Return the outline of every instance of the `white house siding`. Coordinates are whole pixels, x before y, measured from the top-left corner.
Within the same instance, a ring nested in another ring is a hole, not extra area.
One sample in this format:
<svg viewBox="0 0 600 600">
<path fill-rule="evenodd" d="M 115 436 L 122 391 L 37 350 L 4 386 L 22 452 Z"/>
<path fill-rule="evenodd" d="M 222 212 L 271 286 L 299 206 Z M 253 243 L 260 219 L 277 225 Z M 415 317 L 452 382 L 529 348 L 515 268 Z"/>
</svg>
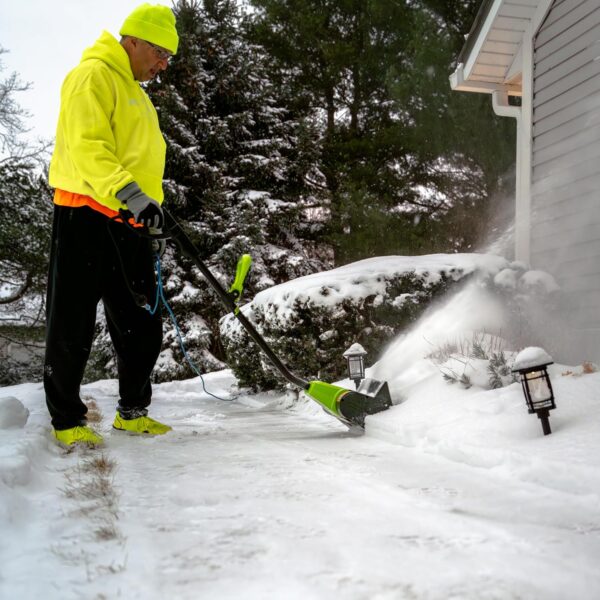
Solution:
<svg viewBox="0 0 600 600">
<path fill-rule="evenodd" d="M 566 306 L 574 331 L 574 352 L 569 353 L 580 359 L 600 361 L 600 0 L 555 0 L 534 39 L 533 100 L 532 196 L 531 261 L 533 266 L 553 273 L 566 294 Z"/>
</svg>

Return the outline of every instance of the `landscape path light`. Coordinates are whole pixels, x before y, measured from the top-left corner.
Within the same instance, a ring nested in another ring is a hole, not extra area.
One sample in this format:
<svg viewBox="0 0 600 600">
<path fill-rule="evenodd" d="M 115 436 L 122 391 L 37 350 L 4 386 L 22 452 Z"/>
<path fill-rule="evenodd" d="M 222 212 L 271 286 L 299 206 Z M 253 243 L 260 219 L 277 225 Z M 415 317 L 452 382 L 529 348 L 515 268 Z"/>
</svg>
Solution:
<svg viewBox="0 0 600 600">
<path fill-rule="evenodd" d="M 550 434 L 551 430 L 549 422 L 549 411 L 556 408 L 552 386 L 546 367 L 554 362 L 544 349 L 537 347 L 527 347 L 517 355 L 512 371 L 519 374 L 529 413 L 536 413 L 541 422 L 544 435 Z"/>
<path fill-rule="evenodd" d="M 367 353 L 360 343 L 354 343 L 345 351 L 343 355 L 347 362 L 348 373 L 349 379 L 353 380 L 357 389 L 359 388 L 360 383 L 365 377 L 365 369 L 364 360 Z"/>
</svg>

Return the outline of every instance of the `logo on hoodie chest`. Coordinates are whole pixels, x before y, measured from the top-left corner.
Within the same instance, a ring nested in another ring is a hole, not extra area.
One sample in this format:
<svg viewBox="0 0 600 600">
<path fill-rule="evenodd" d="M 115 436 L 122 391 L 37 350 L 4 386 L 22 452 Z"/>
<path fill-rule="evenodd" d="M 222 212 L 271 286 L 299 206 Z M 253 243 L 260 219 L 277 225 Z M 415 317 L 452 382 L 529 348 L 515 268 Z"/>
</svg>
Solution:
<svg viewBox="0 0 600 600">
<path fill-rule="evenodd" d="M 127 102 L 128 106 L 138 110 L 136 111 L 140 117 L 147 119 L 149 118 L 152 119 L 153 115 L 153 111 L 151 107 L 148 102 L 143 99 L 135 98 L 129 98 Z"/>
</svg>

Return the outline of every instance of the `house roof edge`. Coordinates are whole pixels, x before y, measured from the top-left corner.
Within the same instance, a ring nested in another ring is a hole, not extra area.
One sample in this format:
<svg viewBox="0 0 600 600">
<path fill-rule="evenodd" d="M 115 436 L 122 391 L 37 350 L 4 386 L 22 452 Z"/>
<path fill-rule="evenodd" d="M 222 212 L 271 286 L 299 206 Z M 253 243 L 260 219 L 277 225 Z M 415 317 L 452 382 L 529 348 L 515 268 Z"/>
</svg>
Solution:
<svg viewBox="0 0 600 600">
<path fill-rule="evenodd" d="M 483 0 L 480 6 L 471 28 L 467 36 L 466 41 L 461 50 L 457 59 L 457 64 L 465 64 L 471 51 L 472 50 L 495 0 Z"/>
</svg>

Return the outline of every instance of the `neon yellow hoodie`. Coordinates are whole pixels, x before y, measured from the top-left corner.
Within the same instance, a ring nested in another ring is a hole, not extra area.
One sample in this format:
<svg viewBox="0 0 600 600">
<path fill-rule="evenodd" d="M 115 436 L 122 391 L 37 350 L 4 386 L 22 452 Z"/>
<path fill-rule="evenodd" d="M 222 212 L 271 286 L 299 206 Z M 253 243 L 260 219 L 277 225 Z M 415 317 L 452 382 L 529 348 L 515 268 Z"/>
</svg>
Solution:
<svg viewBox="0 0 600 600">
<path fill-rule="evenodd" d="M 162 179 L 164 170 L 166 145 L 160 130 L 156 111 L 147 95 L 134 78 L 126 51 L 110 33 L 104 31 L 94 45 L 84 51 L 80 64 L 67 75 L 61 89 L 61 105 L 56 136 L 56 143 L 49 170 L 49 183 L 53 187 L 78 194 L 90 196 L 97 202 L 117 211 L 124 206 L 116 198 L 116 193 L 133 181 L 137 182 L 143 192 L 160 203 L 163 199 Z"/>
</svg>

